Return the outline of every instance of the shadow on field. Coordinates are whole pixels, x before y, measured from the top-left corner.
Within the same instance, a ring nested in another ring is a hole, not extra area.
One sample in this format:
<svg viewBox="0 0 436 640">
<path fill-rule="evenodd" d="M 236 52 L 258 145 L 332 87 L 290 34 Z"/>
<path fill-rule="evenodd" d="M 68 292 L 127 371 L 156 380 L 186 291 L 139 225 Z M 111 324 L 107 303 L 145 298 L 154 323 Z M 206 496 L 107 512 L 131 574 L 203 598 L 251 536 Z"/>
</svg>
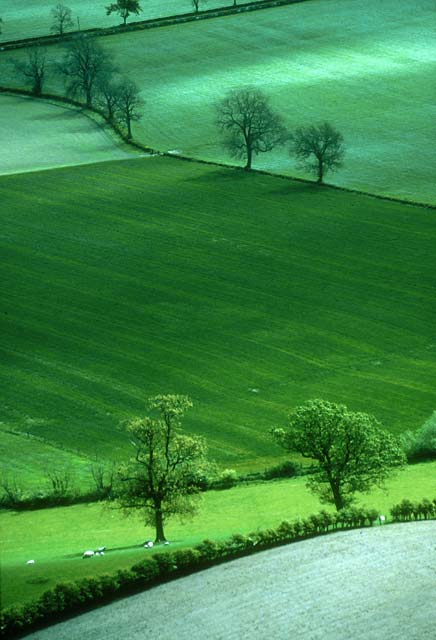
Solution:
<svg viewBox="0 0 436 640">
<path fill-rule="evenodd" d="M 237 168 L 231 167 L 227 168 L 223 168 L 217 169 L 192 177 L 185 178 L 185 182 L 191 182 L 209 184 L 213 184 L 219 182 L 234 182 L 237 180 L 241 181 L 250 179 L 257 174 L 247 172 L 242 168 Z"/>
</svg>

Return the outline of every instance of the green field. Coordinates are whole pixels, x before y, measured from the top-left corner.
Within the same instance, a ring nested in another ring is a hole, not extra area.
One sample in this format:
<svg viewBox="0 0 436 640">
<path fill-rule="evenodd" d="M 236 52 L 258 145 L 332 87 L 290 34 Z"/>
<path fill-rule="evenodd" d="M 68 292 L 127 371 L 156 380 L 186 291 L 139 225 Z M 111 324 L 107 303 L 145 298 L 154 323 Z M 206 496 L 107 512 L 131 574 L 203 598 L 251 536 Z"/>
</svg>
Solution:
<svg viewBox="0 0 436 640">
<path fill-rule="evenodd" d="M 3 537 L 1 592 L 4 606 L 32 599 L 61 580 L 70 580 L 93 575 L 112 572 L 121 567 L 129 567 L 150 552 L 136 546 L 153 534 L 152 529 L 145 529 L 139 518 L 124 518 L 117 511 L 109 510 L 98 504 L 90 504 L 31 512 L 0 512 L 0 528 Z M 277 526 L 282 520 L 303 517 L 319 510 L 321 506 L 304 486 L 304 477 L 236 488 L 226 491 L 205 493 L 200 515 L 190 524 L 170 523 L 167 529 L 172 548 L 197 544 L 206 538 L 223 539 L 235 533 L 248 533 L 254 530 Z M 360 503 L 373 507 L 388 515 L 389 508 L 406 496 L 413 501 L 434 496 L 436 488 L 436 462 L 408 467 L 388 482 L 384 490 L 375 490 L 360 499 Z M 109 551 L 102 557 L 84 563 L 81 557 L 84 549 L 106 545 Z M 28 559 L 35 559 L 34 567 L 25 565 Z"/>
<path fill-rule="evenodd" d="M 140 155 L 133 148 L 121 143 L 119 139 L 109 127 L 102 126 L 98 121 L 85 116 L 79 109 L 67 107 L 23 97 L 16 96 L 0 95 L 0 174 L 18 173 L 62 166 L 86 164 L 108 160 L 127 159 Z"/>
<path fill-rule="evenodd" d="M 2 428 L 33 434 L 80 454 L 118 460 L 130 451 L 122 421 L 146 411 L 146 398 L 162 391 L 189 394 L 196 405 L 186 419 L 187 430 L 207 436 L 211 456 L 222 465 L 239 468 L 264 467 L 281 453 L 268 434 L 269 426 L 283 424 L 288 409 L 315 396 L 346 403 L 353 409 L 372 412 L 394 433 L 418 427 L 434 411 L 436 278 L 436 216 L 432 210 L 317 187 L 313 185 L 166 158 L 147 158 L 1 177 L 0 182 L 2 209 L 2 280 L 1 344 Z M 18 443 L 10 457 L 20 468 L 20 447 Z"/>
<path fill-rule="evenodd" d="M 436 203 L 436 184 L 434 179 L 435 109 L 434 91 L 436 40 L 433 36 L 434 1 L 370 0 L 364 4 L 348 0 L 313 0 L 304 3 L 200 22 L 108 37 L 101 40 L 123 73 L 134 79 L 140 86 L 146 103 L 142 122 L 134 126 L 134 133 L 144 143 L 160 150 L 170 150 L 189 156 L 231 162 L 221 146 L 215 120 L 214 104 L 228 89 L 248 85 L 257 86 L 270 96 L 272 105 L 282 113 L 289 127 L 326 120 L 330 121 L 344 134 L 347 150 L 344 168 L 326 179 L 339 185 L 407 199 Z M 284 149 L 260 157 L 255 164 L 273 171 L 306 177 Z M 11 57 L 26 54 L 18 52 L 4 52 L 0 82 L 7 85 L 20 82 L 9 63 Z M 47 85 L 50 90 L 63 92 L 63 85 L 53 74 Z M 60 59 L 61 49 L 50 47 L 50 59 Z"/>
<path fill-rule="evenodd" d="M 51 0 L 27 0 L 22 3 L 9 3 L 9 7 L 1 8 L 1 16 L 3 20 L 3 27 L 0 42 L 32 37 L 39 37 L 49 35 L 52 22 L 51 10 L 57 3 Z M 72 16 L 74 23 L 72 30 L 96 28 L 109 27 L 120 24 L 122 21 L 115 13 L 107 17 L 105 8 L 109 3 L 104 0 L 70 0 L 64 4 L 72 10 Z M 187 13 L 193 10 L 191 0 L 145 0 L 139 3 L 143 10 L 138 16 L 133 15 L 129 17 L 128 22 L 178 14 Z M 230 0 L 209 0 L 200 4 L 208 9 L 230 5 Z M 240 0 L 237 4 L 244 4 Z"/>
</svg>

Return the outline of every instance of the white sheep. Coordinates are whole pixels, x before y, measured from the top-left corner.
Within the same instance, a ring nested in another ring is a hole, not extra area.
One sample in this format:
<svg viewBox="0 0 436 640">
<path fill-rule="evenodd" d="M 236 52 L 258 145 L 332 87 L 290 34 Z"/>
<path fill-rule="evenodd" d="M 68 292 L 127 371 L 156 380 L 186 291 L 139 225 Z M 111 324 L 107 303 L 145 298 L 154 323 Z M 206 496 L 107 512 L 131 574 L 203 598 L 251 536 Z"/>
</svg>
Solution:
<svg viewBox="0 0 436 640">
<path fill-rule="evenodd" d="M 147 541 L 146 540 L 143 546 L 145 547 L 143 548 L 152 548 L 154 545 L 154 543 L 150 540 Z"/>
<path fill-rule="evenodd" d="M 82 558 L 85 559 L 93 557 L 95 555 L 93 550 L 88 550 L 83 553 Z"/>
<path fill-rule="evenodd" d="M 27 565 L 31 565 L 35 564 L 35 560 L 31 559 L 32 560 L 28 560 L 26 563 Z"/>
</svg>

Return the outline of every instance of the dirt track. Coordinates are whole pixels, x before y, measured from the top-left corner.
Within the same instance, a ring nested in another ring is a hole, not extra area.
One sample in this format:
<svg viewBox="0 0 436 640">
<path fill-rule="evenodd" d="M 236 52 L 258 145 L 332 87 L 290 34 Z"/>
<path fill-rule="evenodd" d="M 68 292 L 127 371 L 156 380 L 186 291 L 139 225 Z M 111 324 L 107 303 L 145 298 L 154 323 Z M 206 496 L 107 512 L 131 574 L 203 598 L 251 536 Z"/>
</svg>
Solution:
<svg viewBox="0 0 436 640">
<path fill-rule="evenodd" d="M 346 532 L 309 540 L 244 558 L 167 584 L 88 613 L 66 622 L 28 636 L 36 640 L 146 640 L 292 640 L 296 639 L 313 640 L 435 640 L 436 633 L 436 522 L 421 522 Z"/>
</svg>

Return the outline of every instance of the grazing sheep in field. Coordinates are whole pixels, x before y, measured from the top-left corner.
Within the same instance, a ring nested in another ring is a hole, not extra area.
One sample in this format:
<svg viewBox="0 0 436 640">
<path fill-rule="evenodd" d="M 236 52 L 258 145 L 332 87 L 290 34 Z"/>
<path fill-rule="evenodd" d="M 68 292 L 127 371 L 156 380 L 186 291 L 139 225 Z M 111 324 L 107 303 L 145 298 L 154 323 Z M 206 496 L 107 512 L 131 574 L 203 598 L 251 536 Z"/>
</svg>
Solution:
<svg viewBox="0 0 436 640">
<path fill-rule="evenodd" d="M 35 560 L 31 559 L 33 560 L 29 560 L 25 563 L 28 565 L 32 565 L 35 564 Z"/>
<path fill-rule="evenodd" d="M 146 540 L 143 546 L 145 547 L 143 548 L 152 548 L 154 545 L 153 541 L 149 540 L 147 542 Z"/>
<path fill-rule="evenodd" d="M 83 553 L 82 558 L 85 559 L 93 557 L 95 555 L 93 550 L 88 550 Z"/>
<path fill-rule="evenodd" d="M 105 546 L 101 546 L 97 548 L 97 553 L 98 551 L 101 555 L 106 549 L 106 547 Z"/>
</svg>

